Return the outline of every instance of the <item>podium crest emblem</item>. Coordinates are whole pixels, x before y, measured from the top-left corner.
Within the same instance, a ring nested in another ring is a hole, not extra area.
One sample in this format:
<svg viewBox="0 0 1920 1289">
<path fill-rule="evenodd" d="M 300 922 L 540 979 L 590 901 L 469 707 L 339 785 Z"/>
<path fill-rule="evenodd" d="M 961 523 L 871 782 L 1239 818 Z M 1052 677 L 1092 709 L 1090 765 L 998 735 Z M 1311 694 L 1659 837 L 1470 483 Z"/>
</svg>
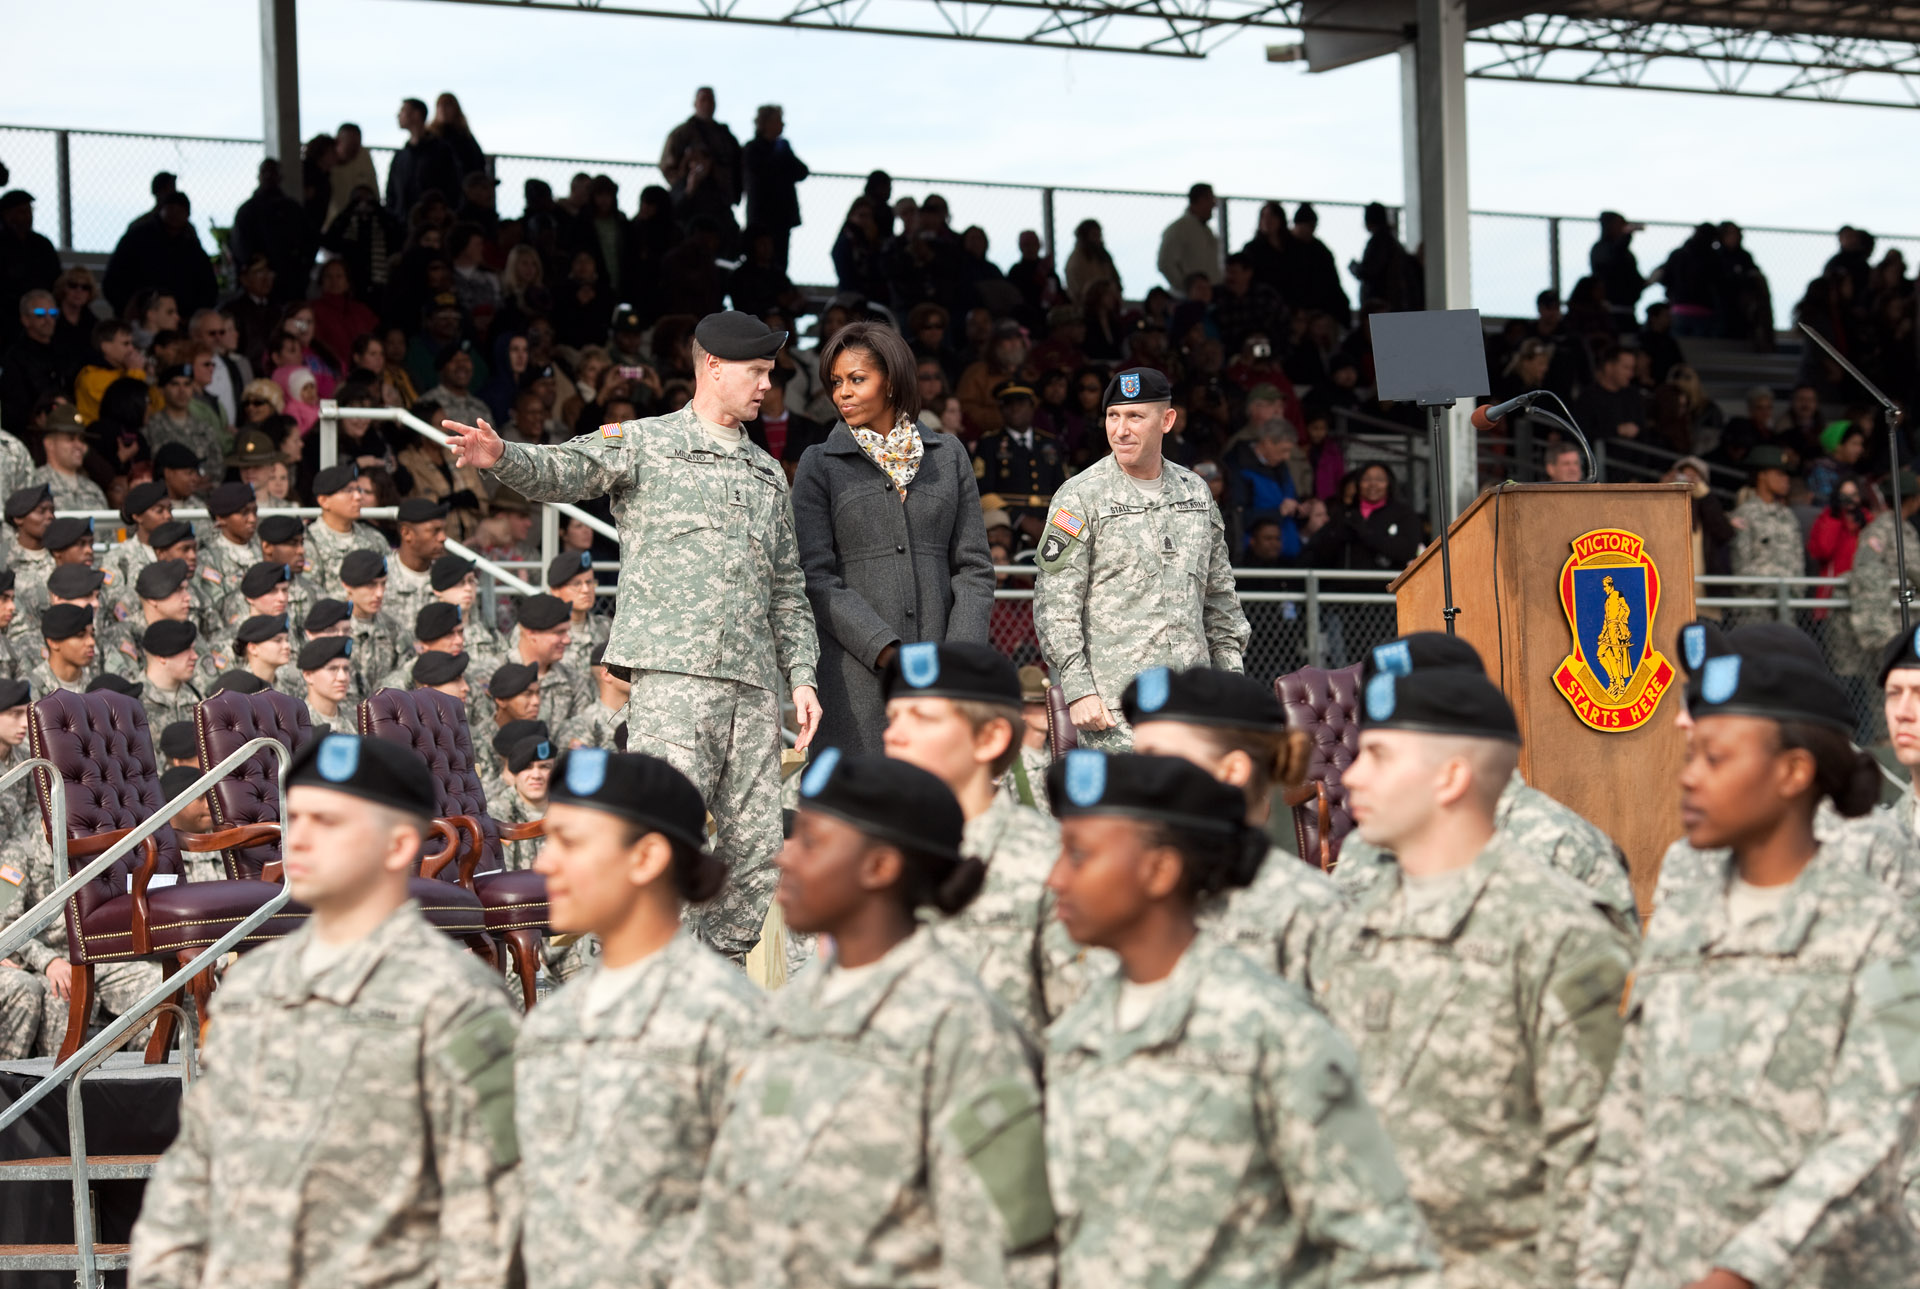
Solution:
<svg viewBox="0 0 1920 1289">
<path fill-rule="evenodd" d="M 1659 605 L 1661 578 L 1639 535 L 1607 527 L 1575 537 L 1559 578 L 1559 597 L 1570 627 L 1572 649 L 1555 670 L 1554 683 L 1583 723 L 1601 732 L 1621 732 L 1638 728 L 1651 719 L 1677 675 L 1673 666 L 1652 644 L 1652 629 Z"/>
</svg>

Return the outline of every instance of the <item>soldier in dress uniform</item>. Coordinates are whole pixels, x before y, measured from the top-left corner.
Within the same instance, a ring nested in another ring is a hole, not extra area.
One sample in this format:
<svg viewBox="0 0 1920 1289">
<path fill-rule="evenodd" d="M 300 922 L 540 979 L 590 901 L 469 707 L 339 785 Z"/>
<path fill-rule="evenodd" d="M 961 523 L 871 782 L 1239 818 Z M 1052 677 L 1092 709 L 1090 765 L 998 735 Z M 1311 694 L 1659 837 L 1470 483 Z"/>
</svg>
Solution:
<svg viewBox="0 0 1920 1289">
<path fill-rule="evenodd" d="M 304 683 L 305 699 L 316 734 L 329 730 L 342 733 L 353 733 L 354 715 L 347 703 L 353 684 L 351 670 L 352 638 L 342 635 L 329 635 L 309 639 L 301 648 L 296 664 Z"/>
<path fill-rule="evenodd" d="M 387 570 L 386 553 L 357 548 L 347 553 L 339 567 L 338 579 L 352 608 L 350 632 L 355 641 L 353 660 L 358 691 L 369 696 L 377 691 L 379 681 L 412 654 L 410 632 L 384 611 Z"/>
<path fill-rule="evenodd" d="M 225 594 L 238 586 L 246 571 L 264 558 L 257 534 L 259 522 L 258 508 L 253 489 L 248 484 L 237 482 L 222 483 L 212 491 L 208 504 L 212 525 L 199 547 L 200 575 Z M 208 577 L 208 573 L 218 573 L 218 578 Z"/>
<path fill-rule="evenodd" d="M 546 574 L 548 593 L 566 603 L 571 611 L 569 644 L 563 660 L 576 673 L 584 675 L 590 671 L 592 655 L 606 644 L 610 636 L 612 622 L 610 618 L 592 612 L 598 592 L 591 551 L 563 552 L 550 561 Z"/>
<path fill-rule="evenodd" d="M 1033 428 L 1038 401 L 1032 388 L 1019 380 L 1003 382 L 992 391 L 1001 413 L 1002 427 L 983 434 L 972 450 L 979 493 L 1000 495 L 1013 523 L 1029 542 L 1039 539 L 1050 500 L 1067 478 L 1065 456 L 1054 435 Z"/>
<path fill-rule="evenodd" d="M 603 644 L 594 650 L 589 661 L 597 695 L 595 703 L 578 711 L 556 734 L 556 740 L 562 748 L 595 747 L 612 749 L 614 729 L 625 721 L 630 682 L 605 665 Z"/>
<path fill-rule="evenodd" d="M 1596 907 L 1589 889 L 1543 863 L 1496 829 L 1495 810 L 1517 764 L 1521 739 L 1510 706 L 1488 678 L 1471 670 L 1381 670 L 1364 690 L 1359 753 L 1343 775 L 1359 832 L 1399 861 L 1316 939 L 1310 965 L 1315 1000 L 1359 1048 L 1362 1079 L 1396 1146 L 1413 1192 L 1440 1246 L 1449 1289 L 1506 1289 L 1570 1283 L 1579 1237 L 1599 1100 L 1620 1038 L 1619 997 L 1633 961 L 1633 940 Z"/>
<path fill-rule="evenodd" d="M 430 572 L 432 564 L 445 553 L 446 523 L 449 508 L 446 503 L 417 497 L 402 500 L 397 507 L 399 544 L 388 563 L 386 611 L 398 623 L 411 624 L 419 610 L 432 599 Z"/>
<path fill-rule="evenodd" d="M 514 1275 L 514 1239 L 520 1216 L 513 1066 L 516 1019 L 496 974 L 426 921 L 407 890 L 436 803 L 431 771 L 415 751 L 389 742 L 336 733 L 312 740 L 296 754 L 288 776 L 285 866 L 293 896 L 312 911 L 298 931 L 247 953 L 224 977 L 213 1006 L 206 1071 L 182 1101 L 179 1133 L 156 1169 L 133 1234 L 130 1280 L 148 1289 L 224 1285 L 333 1286 L 374 1283 L 498 1286 Z"/>
<path fill-rule="evenodd" d="M 150 730 L 159 731 L 177 722 L 192 722 L 195 707 L 204 698 L 194 680 L 199 656 L 195 648 L 197 632 L 191 622 L 180 620 L 161 620 L 146 628 L 141 641 L 143 663 L 139 697 L 147 712 Z"/>
<path fill-rule="evenodd" d="M 410 671 L 411 687 L 432 689 L 449 695 L 464 705 L 470 699 L 470 685 L 466 677 L 471 656 L 464 651 L 447 652 L 438 650 L 430 650 L 422 653 L 415 659 Z"/>
<path fill-rule="evenodd" d="M 1083 743 L 1116 751 L 1131 745 L 1130 734 L 1118 712 L 1121 692 L 1134 675 L 1150 667 L 1206 665 L 1239 672 L 1250 629 L 1237 598 L 1226 545 L 1224 522 L 1205 483 L 1190 471 L 1162 458 L 1161 441 L 1176 419 L 1171 387 L 1163 374 L 1150 368 L 1118 372 L 1105 392 L 1106 422 L 1112 453 L 1065 483 L 1057 493 L 1037 558 L 1033 622 L 1051 675 L 1063 690 Z"/>
<path fill-rule="evenodd" d="M 782 841 L 778 791 L 782 697 L 792 694 L 801 748 L 810 742 L 820 714 L 815 685 L 818 645 L 793 531 L 793 510 L 784 471 L 744 433 L 770 383 L 773 358 L 787 338 L 745 314 L 730 311 L 702 319 L 693 338 L 696 391 L 686 408 L 669 416 L 611 424 L 558 446 L 504 444 L 490 426 L 448 425 L 458 464 L 479 466 L 530 499 L 574 501 L 609 494 L 621 538 L 621 594 L 606 656 L 610 664 L 633 671 L 629 718 L 631 746 L 673 762 L 699 786 L 716 820 L 716 846 L 732 871 L 729 886 L 703 913 L 712 944 L 739 959 L 757 943 L 774 881 L 772 860 Z"/>
<path fill-rule="evenodd" d="M 705 805 L 690 780 L 659 758 L 586 747 L 563 753 L 550 782 L 545 838 L 535 866 L 547 879 L 549 921 L 554 931 L 598 941 L 601 954 L 527 1015 L 516 1046 L 517 1078 L 540 1095 L 522 1100 L 518 1116 L 527 1206 L 521 1248 L 529 1281 L 548 1289 L 668 1289 L 686 1245 L 699 1187 L 737 1075 L 764 1027 L 764 998 L 741 975 L 683 928 L 683 909 L 710 900 L 725 882 L 726 866 L 707 849 Z"/>
<path fill-rule="evenodd" d="M 63 604 L 48 609 L 41 619 L 40 628 L 46 656 L 28 672 L 27 679 L 35 692 L 44 696 L 59 688 L 82 694 L 95 673 L 96 641 L 92 611 L 80 606 Z"/>
<path fill-rule="evenodd" d="M 331 595 L 337 592 L 341 564 L 350 551 L 364 550 L 376 553 L 384 559 L 390 548 L 382 533 L 359 519 L 365 497 L 357 485 L 358 466 L 347 461 L 317 472 L 312 485 L 320 513 L 307 530 L 305 553 L 314 586 L 320 594 Z"/>
</svg>

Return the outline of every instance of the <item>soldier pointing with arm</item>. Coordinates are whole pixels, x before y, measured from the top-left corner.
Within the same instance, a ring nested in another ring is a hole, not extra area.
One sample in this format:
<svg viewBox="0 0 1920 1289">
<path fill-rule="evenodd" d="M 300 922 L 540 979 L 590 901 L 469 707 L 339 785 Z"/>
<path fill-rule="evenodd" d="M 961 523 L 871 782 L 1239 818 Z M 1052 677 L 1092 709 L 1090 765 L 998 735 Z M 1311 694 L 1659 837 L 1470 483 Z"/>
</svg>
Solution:
<svg viewBox="0 0 1920 1289">
<path fill-rule="evenodd" d="M 781 467 L 746 438 L 743 423 L 753 418 L 770 384 L 771 361 L 787 337 L 743 313 L 725 312 L 705 317 L 695 331 L 696 392 L 688 407 L 666 416 L 609 424 L 561 445 L 504 444 L 489 424 L 444 423 L 459 465 L 480 467 L 532 500 L 577 501 L 608 494 L 621 535 L 618 608 L 604 656 L 608 669 L 630 674 L 629 749 L 657 755 L 688 775 L 708 802 L 716 823 L 716 850 L 730 865 L 729 885 L 706 911 L 708 938 L 736 960 L 755 945 L 775 880 L 771 862 L 782 843 L 778 766 L 781 687 L 790 687 L 799 720 L 797 747 L 808 746 L 821 714 L 814 683 L 818 646 L 797 555 L 791 499 Z"/>
</svg>

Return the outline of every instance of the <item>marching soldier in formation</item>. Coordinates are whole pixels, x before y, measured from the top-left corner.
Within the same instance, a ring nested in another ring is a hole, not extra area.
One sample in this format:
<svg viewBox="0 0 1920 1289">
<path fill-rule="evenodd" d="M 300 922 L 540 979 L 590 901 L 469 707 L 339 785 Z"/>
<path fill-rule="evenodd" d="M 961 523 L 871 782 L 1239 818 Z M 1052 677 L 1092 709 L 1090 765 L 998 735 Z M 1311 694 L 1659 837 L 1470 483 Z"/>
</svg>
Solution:
<svg viewBox="0 0 1920 1289">
<path fill-rule="evenodd" d="M 526 1207 L 521 1246 L 529 1282 L 551 1289 L 667 1289 L 684 1254 L 703 1175 L 735 1084 L 764 1026 L 764 999 L 743 976 L 684 929 L 683 909 L 713 899 L 727 879 L 725 865 L 707 848 L 706 807 L 693 783 L 661 759 L 597 746 L 565 752 L 554 771 L 537 869 L 546 877 L 550 924 L 557 932 L 598 938 L 600 956 L 527 1015 L 516 1048 L 517 1081 L 541 1092 L 521 1099 L 518 1117 Z"/>
<path fill-rule="evenodd" d="M 1062 1289 L 1133 1285 L 1253 1286 L 1304 1283 L 1435 1287 L 1437 1257 L 1380 1121 L 1368 1103 L 1353 1050 L 1295 986 L 1197 926 L 1199 902 L 1251 882 L 1268 853 L 1265 835 L 1241 822 L 1241 793 L 1183 759 L 1075 749 L 1049 769 L 1049 798 L 1062 826 L 1062 848 L 1048 881 L 1073 939 L 1114 953 L 1119 968 L 1105 971 L 1047 1033 L 1047 1165 L 1057 1206 Z"/>
<path fill-rule="evenodd" d="M 609 665 L 630 669 L 629 746 L 673 762 L 699 786 L 716 820 L 716 845 L 729 864 L 732 881 L 703 913 L 711 943 L 740 959 L 757 943 L 773 884 L 772 858 L 781 846 L 779 775 L 781 696 L 790 692 L 798 715 L 798 746 L 809 743 L 820 716 L 814 677 L 819 651 L 798 559 L 789 489 L 781 467 L 748 439 L 742 424 L 756 415 L 785 335 L 744 314 L 729 311 L 702 319 L 694 335 L 695 394 L 685 409 L 668 416 L 606 425 L 561 445 L 504 444 L 490 426 L 447 423 L 458 466 L 477 466 L 528 499 L 575 501 L 608 494 L 622 538 L 622 591 L 606 654 Z"/>
<path fill-rule="evenodd" d="M 1029 542 L 1039 538 L 1048 503 L 1067 478 L 1065 457 L 1054 435 L 1033 428 L 1038 403 L 1033 389 L 1020 381 L 1007 381 L 992 391 L 1001 413 L 1001 428 L 984 432 L 974 450 L 974 467 L 981 495 L 997 494 L 1008 509 L 1012 522 Z"/>
<path fill-rule="evenodd" d="M 1398 861 L 1315 941 L 1310 969 L 1317 1002 L 1359 1049 L 1361 1077 L 1397 1148 L 1413 1192 L 1442 1251 L 1445 1283 L 1454 1289 L 1503 1289 L 1570 1282 L 1595 1136 L 1594 1117 L 1620 1038 L 1619 999 L 1633 959 L 1633 939 L 1597 910 L 1588 889 L 1547 866 L 1494 827 L 1497 804 L 1517 764 L 1520 740 L 1511 707 L 1485 674 L 1469 669 L 1381 670 L 1365 685 L 1358 756 L 1343 774 L 1358 831 Z"/>
<path fill-rule="evenodd" d="M 179 1134 L 157 1167 L 133 1235 L 130 1280 L 146 1289 L 211 1285 L 505 1285 L 513 1271 L 513 1244 L 520 1213 L 512 1063 L 517 1021 L 496 977 L 422 917 L 407 888 L 437 800 L 430 772 L 416 752 L 381 740 L 331 733 L 301 748 L 288 775 L 285 867 L 294 898 L 312 911 L 300 930 L 245 954 L 222 981 L 214 1007 L 205 1072 L 182 1101 Z"/>
<path fill-rule="evenodd" d="M 305 553 L 313 584 L 321 594 L 332 594 L 339 583 L 340 566 L 350 551 L 365 550 L 385 558 L 390 547 L 378 530 L 358 519 L 365 501 L 358 485 L 358 465 L 342 463 L 319 471 L 314 477 L 313 489 L 320 514 L 306 531 Z"/>
<path fill-rule="evenodd" d="M 1121 693 L 1133 676 L 1150 667 L 1206 665 L 1239 672 L 1250 629 L 1235 594 L 1222 517 L 1204 481 L 1161 455 L 1162 440 L 1175 421 L 1171 387 L 1163 373 L 1150 369 L 1130 369 L 1116 374 L 1105 393 L 1106 433 L 1113 452 L 1060 487 L 1038 551 L 1033 620 L 1051 675 L 1064 692 L 1083 743 L 1113 751 L 1131 746 L 1131 736 L 1119 714 Z"/>
<path fill-rule="evenodd" d="M 397 512 L 399 543 L 388 563 L 386 610 L 396 622 L 410 625 L 419 611 L 432 598 L 431 567 L 445 552 L 448 504 L 423 498 L 408 498 L 398 503 Z"/>
<path fill-rule="evenodd" d="M 954 793 L 966 822 L 960 852 L 986 867 L 981 891 L 958 913 L 935 922 L 934 939 L 975 974 L 1036 1040 L 1085 987 L 1088 966 L 1059 923 L 1045 878 L 1059 852 L 1059 829 L 1050 818 L 996 791 L 995 782 L 1014 759 L 1020 728 L 1018 675 L 1011 661 L 990 646 L 964 642 L 903 644 L 889 666 L 886 681 L 885 753 L 935 775 Z"/>
</svg>

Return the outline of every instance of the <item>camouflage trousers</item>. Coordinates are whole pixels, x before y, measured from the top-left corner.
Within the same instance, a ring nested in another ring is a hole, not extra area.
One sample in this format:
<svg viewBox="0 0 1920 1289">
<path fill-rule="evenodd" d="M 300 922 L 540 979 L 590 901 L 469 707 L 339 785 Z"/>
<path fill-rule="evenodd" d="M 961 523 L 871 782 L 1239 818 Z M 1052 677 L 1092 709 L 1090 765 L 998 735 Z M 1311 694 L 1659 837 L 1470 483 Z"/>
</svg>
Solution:
<svg viewBox="0 0 1920 1289">
<path fill-rule="evenodd" d="M 701 911 L 703 939 L 738 961 L 756 945 L 777 878 L 772 861 L 782 845 L 779 699 L 770 691 L 734 681 L 665 672 L 634 671 L 628 709 L 628 750 L 661 757 L 688 776 L 701 792 L 714 822 L 714 850 L 728 864 L 729 880 L 719 896 Z"/>
<path fill-rule="evenodd" d="M 18 1060 L 32 1055 L 35 1041 L 41 1031 L 46 987 L 45 979 L 36 973 L 17 968 L 0 967 L 0 1060 Z"/>
<path fill-rule="evenodd" d="M 1111 729 L 1096 731 L 1077 729 L 1078 745 L 1111 754 L 1132 752 L 1134 740 L 1131 726 L 1114 710 L 1113 715 L 1117 723 Z"/>
<path fill-rule="evenodd" d="M 94 971 L 94 1019 L 103 1011 L 119 1016 L 131 1008 L 162 979 L 163 968 L 158 962 L 108 962 L 96 965 Z M 40 1055 L 56 1054 L 66 1034 L 70 1008 L 68 999 L 56 997 L 52 988 L 45 988 L 38 1049 Z M 131 1049 L 139 1043 L 137 1038 L 127 1044 Z"/>
</svg>

